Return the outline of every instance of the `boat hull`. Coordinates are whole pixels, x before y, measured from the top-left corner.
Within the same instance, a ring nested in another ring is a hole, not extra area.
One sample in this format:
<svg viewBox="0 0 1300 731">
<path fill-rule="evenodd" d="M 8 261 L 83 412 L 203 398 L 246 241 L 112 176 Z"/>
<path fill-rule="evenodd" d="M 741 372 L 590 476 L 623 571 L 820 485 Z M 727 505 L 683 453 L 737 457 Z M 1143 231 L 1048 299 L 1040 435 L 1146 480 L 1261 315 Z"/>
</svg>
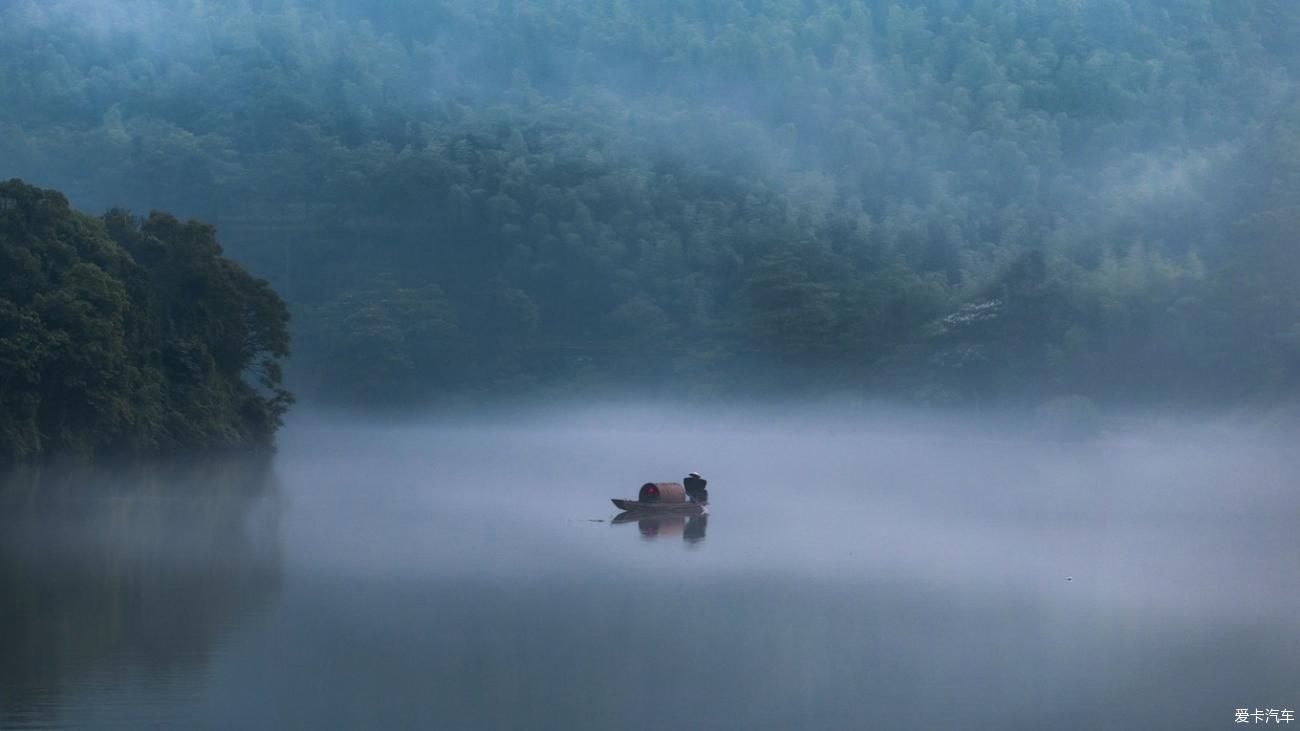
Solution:
<svg viewBox="0 0 1300 731">
<path fill-rule="evenodd" d="M 634 500 L 616 499 L 611 499 L 613 504 L 619 509 L 630 512 L 644 513 L 692 515 L 702 514 L 705 510 L 705 504 L 692 502 L 674 503 L 642 502 Z"/>
</svg>

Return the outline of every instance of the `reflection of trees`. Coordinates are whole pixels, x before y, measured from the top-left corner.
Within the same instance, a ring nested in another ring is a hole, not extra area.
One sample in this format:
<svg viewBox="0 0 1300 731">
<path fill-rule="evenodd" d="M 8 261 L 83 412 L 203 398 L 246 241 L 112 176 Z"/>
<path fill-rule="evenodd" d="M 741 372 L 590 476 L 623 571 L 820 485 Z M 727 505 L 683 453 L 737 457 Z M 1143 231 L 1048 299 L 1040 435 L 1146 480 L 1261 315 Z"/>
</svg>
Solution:
<svg viewBox="0 0 1300 731">
<path fill-rule="evenodd" d="M 278 494 L 265 463 L 210 462 L 199 465 L 174 465 L 113 469 L 28 470 L 0 477 L 0 648 L 0 710 L 10 713 L 40 713 L 59 706 L 53 699 L 81 672 L 129 664 L 147 677 L 165 678 L 202 663 L 226 631 L 242 617 L 266 605 L 279 588 Z"/>
</svg>

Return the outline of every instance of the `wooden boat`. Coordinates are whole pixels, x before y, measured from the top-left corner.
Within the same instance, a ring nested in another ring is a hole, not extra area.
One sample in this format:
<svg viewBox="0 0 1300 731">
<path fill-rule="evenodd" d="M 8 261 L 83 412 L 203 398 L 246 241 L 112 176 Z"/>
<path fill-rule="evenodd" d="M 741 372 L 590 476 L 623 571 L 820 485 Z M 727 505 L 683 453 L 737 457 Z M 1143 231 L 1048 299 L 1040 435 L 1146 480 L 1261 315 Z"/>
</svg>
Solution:
<svg viewBox="0 0 1300 731">
<path fill-rule="evenodd" d="M 705 502 L 689 501 L 682 485 L 678 483 L 645 483 L 640 489 L 637 500 L 612 499 L 613 504 L 620 509 L 628 512 L 687 515 L 697 515 L 705 512 Z"/>
<path fill-rule="evenodd" d="M 618 508 L 627 512 L 690 515 L 698 515 L 706 512 L 704 503 L 686 502 L 644 502 L 637 500 L 611 499 L 613 504 Z"/>
</svg>

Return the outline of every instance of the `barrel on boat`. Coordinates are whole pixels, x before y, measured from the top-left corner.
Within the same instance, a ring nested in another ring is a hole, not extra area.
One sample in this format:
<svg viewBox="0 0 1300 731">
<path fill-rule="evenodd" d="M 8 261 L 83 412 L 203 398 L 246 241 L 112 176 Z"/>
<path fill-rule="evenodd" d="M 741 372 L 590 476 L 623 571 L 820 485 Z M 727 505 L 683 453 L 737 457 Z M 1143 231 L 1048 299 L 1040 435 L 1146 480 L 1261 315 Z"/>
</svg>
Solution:
<svg viewBox="0 0 1300 731">
<path fill-rule="evenodd" d="M 646 483 L 641 486 L 638 496 L 638 501 L 645 503 L 682 503 L 686 502 L 685 488 L 679 483 L 668 482 L 664 483 Z"/>
</svg>

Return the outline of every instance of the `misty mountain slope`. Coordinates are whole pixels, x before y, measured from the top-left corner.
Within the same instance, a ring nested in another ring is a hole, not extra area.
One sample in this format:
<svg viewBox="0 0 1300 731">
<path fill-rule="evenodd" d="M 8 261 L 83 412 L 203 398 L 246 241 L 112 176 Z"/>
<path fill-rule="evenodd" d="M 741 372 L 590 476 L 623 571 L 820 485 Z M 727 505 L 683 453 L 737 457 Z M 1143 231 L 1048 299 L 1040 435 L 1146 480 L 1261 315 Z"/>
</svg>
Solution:
<svg viewBox="0 0 1300 731">
<path fill-rule="evenodd" d="M 1097 399 L 1256 399 L 1294 392 L 1300 348 L 1293 228 L 1299 164 L 1293 84 L 1300 10 L 1285 2 L 1038 1 L 615 3 L 557 0 L 539 3 L 315 2 L 21 2 L 0 12 L 0 172 L 64 188 L 80 206 L 163 207 L 212 220 L 235 255 L 295 303 L 301 357 L 294 373 L 308 391 L 338 399 L 404 401 L 441 392 L 583 384 L 680 386 L 727 390 L 740 381 L 789 388 L 803 383 L 862 385 L 944 402 L 1080 394 Z"/>
</svg>

